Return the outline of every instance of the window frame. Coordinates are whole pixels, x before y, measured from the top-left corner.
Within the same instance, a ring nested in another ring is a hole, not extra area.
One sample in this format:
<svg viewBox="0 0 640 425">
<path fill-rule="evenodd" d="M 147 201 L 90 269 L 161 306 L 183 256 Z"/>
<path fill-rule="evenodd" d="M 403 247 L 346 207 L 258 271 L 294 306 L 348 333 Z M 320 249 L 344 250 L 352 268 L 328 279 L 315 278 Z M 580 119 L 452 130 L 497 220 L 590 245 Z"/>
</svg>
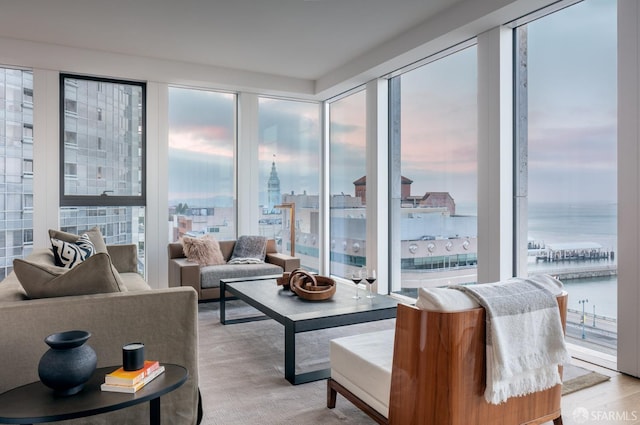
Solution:
<svg viewBox="0 0 640 425">
<path fill-rule="evenodd" d="M 60 190 L 59 199 L 60 207 L 67 207 L 116 206 L 137 206 L 146 207 L 146 134 L 147 110 L 146 83 L 141 81 L 124 80 L 102 77 L 97 77 L 65 73 L 60 73 L 59 80 L 59 113 L 60 125 L 59 132 L 60 136 L 59 145 L 60 150 L 59 169 L 59 186 Z M 65 124 L 65 83 L 67 79 L 91 81 L 102 83 L 107 83 L 140 87 L 142 101 L 141 106 L 142 110 L 141 117 L 141 167 L 140 172 L 141 186 L 140 195 L 135 196 L 111 195 L 65 195 L 65 135 L 66 131 Z"/>
</svg>

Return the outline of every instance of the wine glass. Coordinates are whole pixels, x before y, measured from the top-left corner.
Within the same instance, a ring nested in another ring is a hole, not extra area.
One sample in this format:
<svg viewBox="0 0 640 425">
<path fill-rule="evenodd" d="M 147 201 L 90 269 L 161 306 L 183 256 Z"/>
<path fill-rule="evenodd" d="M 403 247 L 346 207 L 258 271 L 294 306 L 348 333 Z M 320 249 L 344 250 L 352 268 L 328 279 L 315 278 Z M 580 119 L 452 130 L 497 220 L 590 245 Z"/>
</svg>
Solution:
<svg viewBox="0 0 640 425">
<path fill-rule="evenodd" d="M 376 280 L 376 270 L 373 268 L 369 268 L 368 267 L 367 272 L 365 279 L 368 283 L 369 289 L 369 293 L 366 297 L 371 299 L 375 298 L 375 294 L 372 292 L 372 288 L 373 284 Z"/>
<path fill-rule="evenodd" d="M 359 299 L 361 298 L 358 293 L 358 285 L 362 280 L 362 273 L 361 269 L 357 268 L 359 269 L 352 271 L 351 275 L 351 279 L 355 285 L 355 295 L 351 298 L 355 299 Z"/>
</svg>

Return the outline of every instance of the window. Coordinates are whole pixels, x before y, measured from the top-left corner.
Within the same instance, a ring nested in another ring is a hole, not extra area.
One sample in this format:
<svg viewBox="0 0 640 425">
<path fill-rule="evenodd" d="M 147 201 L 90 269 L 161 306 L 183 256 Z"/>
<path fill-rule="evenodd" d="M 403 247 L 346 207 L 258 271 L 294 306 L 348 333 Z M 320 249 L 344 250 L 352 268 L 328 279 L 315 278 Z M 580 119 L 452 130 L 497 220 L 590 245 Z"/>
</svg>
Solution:
<svg viewBox="0 0 640 425">
<path fill-rule="evenodd" d="M 95 226 L 99 227 L 107 244 L 119 244 L 132 243 L 138 246 L 139 269 L 144 274 L 144 226 L 139 226 L 140 222 L 144 223 L 146 198 L 145 183 L 145 85 L 141 83 L 62 74 L 60 80 L 61 127 L 60 131 L 61 167 L 63 172 L 60 178 L 60 229 L 72 233 L 79 233 Z"/>
<path fill-rule="evenodd" d="M 516 67 L 518 105 L 522 105 L 517 124 L 517 151 L 524 153 L 517 160 L 516 169 L 520 170 L 518 187 L 526 197 L 518 212 L 528 227 L 519 229 L 520 264 L 527 270 L 519 270 L 520 275 L 545 272 L 560 277 L 569 293 L 567 334 L 568 340 L 608 354 L 616 352 L 617 288 L 617 101 L 617 19 L 616 2 L 604 0 L 587 0 L 516 28 Z"/>
<path fill-rule="evenodd" d="M 33 208 L 33 194 L 24 194 L 23 197 L 23 206 L 25 210 L 32 210 Z"/>
<path fill-rule="evenodd" d="M 290 254 L 292 235 L 295 255 L 301 259 L 302 266 L 309 270 L 319 272 L 319 229 L 320 139 L 320 109 L 317 103 L 282 100 L 262 97 L 259 101 L 259 152 L 260 216 L 259 220 L 260 234 L 276 240 L 278 251 Z M 290 222 L 293 215 L 295 223 Z M 291 208 L 296 208 L 292 215 Z"/>
<path fill-rule="evenodd" d="M 32 176 L 33 174 L 33 160 L 31 159 L 23 159 L 23 172 L 25 176 Z"/>
<path fill-rule="evenodd" d="M 23 102 L 26 103 L 33 103 L 33 89 L 31 88 L 26 88 L 26 86 L 23 90 Z"/>
<path fill-rule="evenodd" d="M 102 80 L 104 91 L 98 92 L 98 80 L 93 78 L 67 75 L 61 75 L 61 103 L 66 109 L 67 102 L 72 101 L 77 107 L 77 115 L 61 114 L 61 159 L 65 172 L 61 179 L 61 206 L 125 205 L 142 206 L 146 204 L 145 193 L 145 85 L 141 83 L 135 83 L 116 80 Z M 97 114 L 97 110 L 105 110 L 112 119 L 105 121 Z M 104 169 L 100 179 L 96 170 L 99 165 Z M 98 144 L 99 137 L 104 141 L 103 149 L 99 149 Z"/>
<path fill-rule="evenodd" d="M 399 168 L 392 169 L 391 181 L 395 183 L 391 218 L 398 222 L 392 224 L 392 245 L 401 248 L 392 265 L 394 276 L 400 275 L 400 279 L 392 279 L 394 285 L 390 290 L 417 298 L 417 288 L 476 282 L 477 259 L 477 48 L 473 45 L 460 50 L 447 52 L 419 67 L 393 77 L 390 84 L 392 93 L 391 116 L 398 116 L 399 128 L 390 131 L 397 138 L 390 143 L 400 148 L 392 148 L 391 164 L 399 164 Z"/>
<path fill-rule="evenodd" d="M 169 91 L 169 213 L 169 228 L 172 240 L 175 241 L 184 235 L 196 236 L 214 232 L 217 240 L 232 240 L 236 238 L 235 156 L 236 96 L 232 94 L 201 90 L 171 87 Z"/>
<path fill-rule="evenodd" d="M 330 273 L 335 276 L 349 278 L 352 271 L 366 264 L 366 132 L 366 91 L 360 91 L 329 103 L 329 138 L 330 156 L 329 160 L 330 190 Z"/>
<path fill-rule="evenodd" d="M 33 136 L 33 125 L 31 124 L 27 123 L 23 124 L 23 141 L 26 142 L 32 142 Z"/>
<path fill-rule="evenodd" d="M 33 137 L 33 74 L 29 71 L 5 68 L 0 68 L 0 144 L 2 148 L 0 155 L 0 227 L 0 274 L 0 280 L 7 276 L 12 270 L 13 259 L 26 257 L 31 251 L 33 239 L 33 140 L 23 144 L 23 137 Z"/>
<path fill-rule="evenodd" d="M 65 179 L 77 178 L 77 164 L 75 164 L 65 163 L 64 170 Z"/>
</svg>

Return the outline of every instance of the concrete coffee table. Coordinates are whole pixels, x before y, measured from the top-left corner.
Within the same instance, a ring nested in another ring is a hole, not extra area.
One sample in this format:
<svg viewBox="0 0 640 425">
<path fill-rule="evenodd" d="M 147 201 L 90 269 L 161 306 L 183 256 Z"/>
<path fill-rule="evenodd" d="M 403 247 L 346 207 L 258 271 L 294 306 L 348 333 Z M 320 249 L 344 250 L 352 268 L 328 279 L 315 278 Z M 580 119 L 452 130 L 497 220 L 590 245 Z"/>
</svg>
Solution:
<svg viewBox="0 0 640 425">
<path fill-rule="evenodd" d="M 295 370 L 296 362 L 295 358 L 296 334 L 304 332 L 395 318 L 398 300 L 388 296 L 378 295 L 374 299 L 362 298 L 356 301 L 352 298 L 356 289 L 350 285 L 338 282 L 336 292 L 331 299 L 323 301 L 306 301 L 278 285 L 274 277 L 221 280 L 220 320 L 223 325 L 264 319 L 264 317 L 252 317 L 226 320 L 227 291 L 237 298 L 245 302 L 284 326 L 285 330 L 285 348 L 284 371 L 285 377 L 291 384 L 300 384 L 330 377 L 330 368 L 322 369 L 296 374 Z"/>
</svg>

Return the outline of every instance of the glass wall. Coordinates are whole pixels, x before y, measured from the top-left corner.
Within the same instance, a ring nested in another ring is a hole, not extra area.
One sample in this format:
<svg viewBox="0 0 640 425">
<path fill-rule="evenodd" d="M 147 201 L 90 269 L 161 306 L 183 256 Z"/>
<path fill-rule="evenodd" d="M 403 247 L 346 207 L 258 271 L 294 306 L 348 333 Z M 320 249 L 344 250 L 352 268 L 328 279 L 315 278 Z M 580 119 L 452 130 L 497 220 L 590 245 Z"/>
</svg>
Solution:
<svg viewBox="0 0 640 425">
<path fill-rule="evenodd" d="M 522 152 L 515 169 L 525 170 L 519 177 L 527 201 L 519 212 L 526 220 L 527 228 L 521 228 L 519 235 L 528 248 L 520 254 L 526 257 L 527 272 L 519 274 L 551 273 L 561 279 L 569 293 L 567 336 L 574 342 L 608 353 L 614 353 L 616 348 L 617 288 L 617 63 L 617 21 L 616 2 L 605 0 L 587 0 L 517 28 L 517 47 L 518 105 L 526 110 L 518 112 L 518 151 Z"/>
<path fill-rule="evenodd" d="M 236 206 L 235 184 L 236 96 L 232 94 L 193 89 L 169 87 L 169 132 L 168 177 L 169 194 L 168 229 L 170 241 L 177 241 L 182 235 L 198 236 L 211 233 L 217 240 L 232 240 L 236 238 Z"/>
<path fill-rule="evenodd" d="M 475 45 L 456 51 L 393 78 L 391 82 L 391 117 L 398 117 L 399 128 L 392 130 L 392 154 L 391 164 L 399 164 L 399 168 L 393 169 L 391 181 L 400 186 L 391 189 L 400 196 L 393 199 L 393 219 L 400 222 L 393 224 L 392 245 L 400 247 L 400 256 L 391 267 L 400 268 L 401 279 L 390 290 L 415 297 L 418 288 L 475 282 L 477 262 L 477 51 Z"/>
<path fill-rule="evenodd" d="M 260 209 L 259 222 L 260 234 L 276 240 L 278 250 L 299 257 L 304 268 L 315 272 L 319 272 L 319 228 L 320 142 L 321 141 L 320 108 L 317 103 L 302 102 L 261 97 L 259 101 L 259 161 Z"/>
<path fill-rule="evenodd" d="M 0 281 L 12 271 L 13 259 L 22 258 L 33 250 L 33 175 L 34 171 L 33 158 L 33 72 L 14 69 L 0 68 Z"/>
<path fill-rule="evenodd" d="M 99 227 L 108 244 L 119 244 L 132 243 L 138 246 L 139 271 L 144 274 L 144 230 L 146 197 L 145 186 L 145 84 L 64 74 L 60 76 L 61 116 L 61 165 L 60 230 L 78 234 L 95 226 Z"/>
<path fill-rule="evenodd" d="M 329 167 L 330 215 L 330 273 L 335 276 L 349 278 L 352 271 L 366 265 L 366 91 L 360 91 L 330 103 L 329 108 L 329 146 L 330 150 Z"/>
</svg>

